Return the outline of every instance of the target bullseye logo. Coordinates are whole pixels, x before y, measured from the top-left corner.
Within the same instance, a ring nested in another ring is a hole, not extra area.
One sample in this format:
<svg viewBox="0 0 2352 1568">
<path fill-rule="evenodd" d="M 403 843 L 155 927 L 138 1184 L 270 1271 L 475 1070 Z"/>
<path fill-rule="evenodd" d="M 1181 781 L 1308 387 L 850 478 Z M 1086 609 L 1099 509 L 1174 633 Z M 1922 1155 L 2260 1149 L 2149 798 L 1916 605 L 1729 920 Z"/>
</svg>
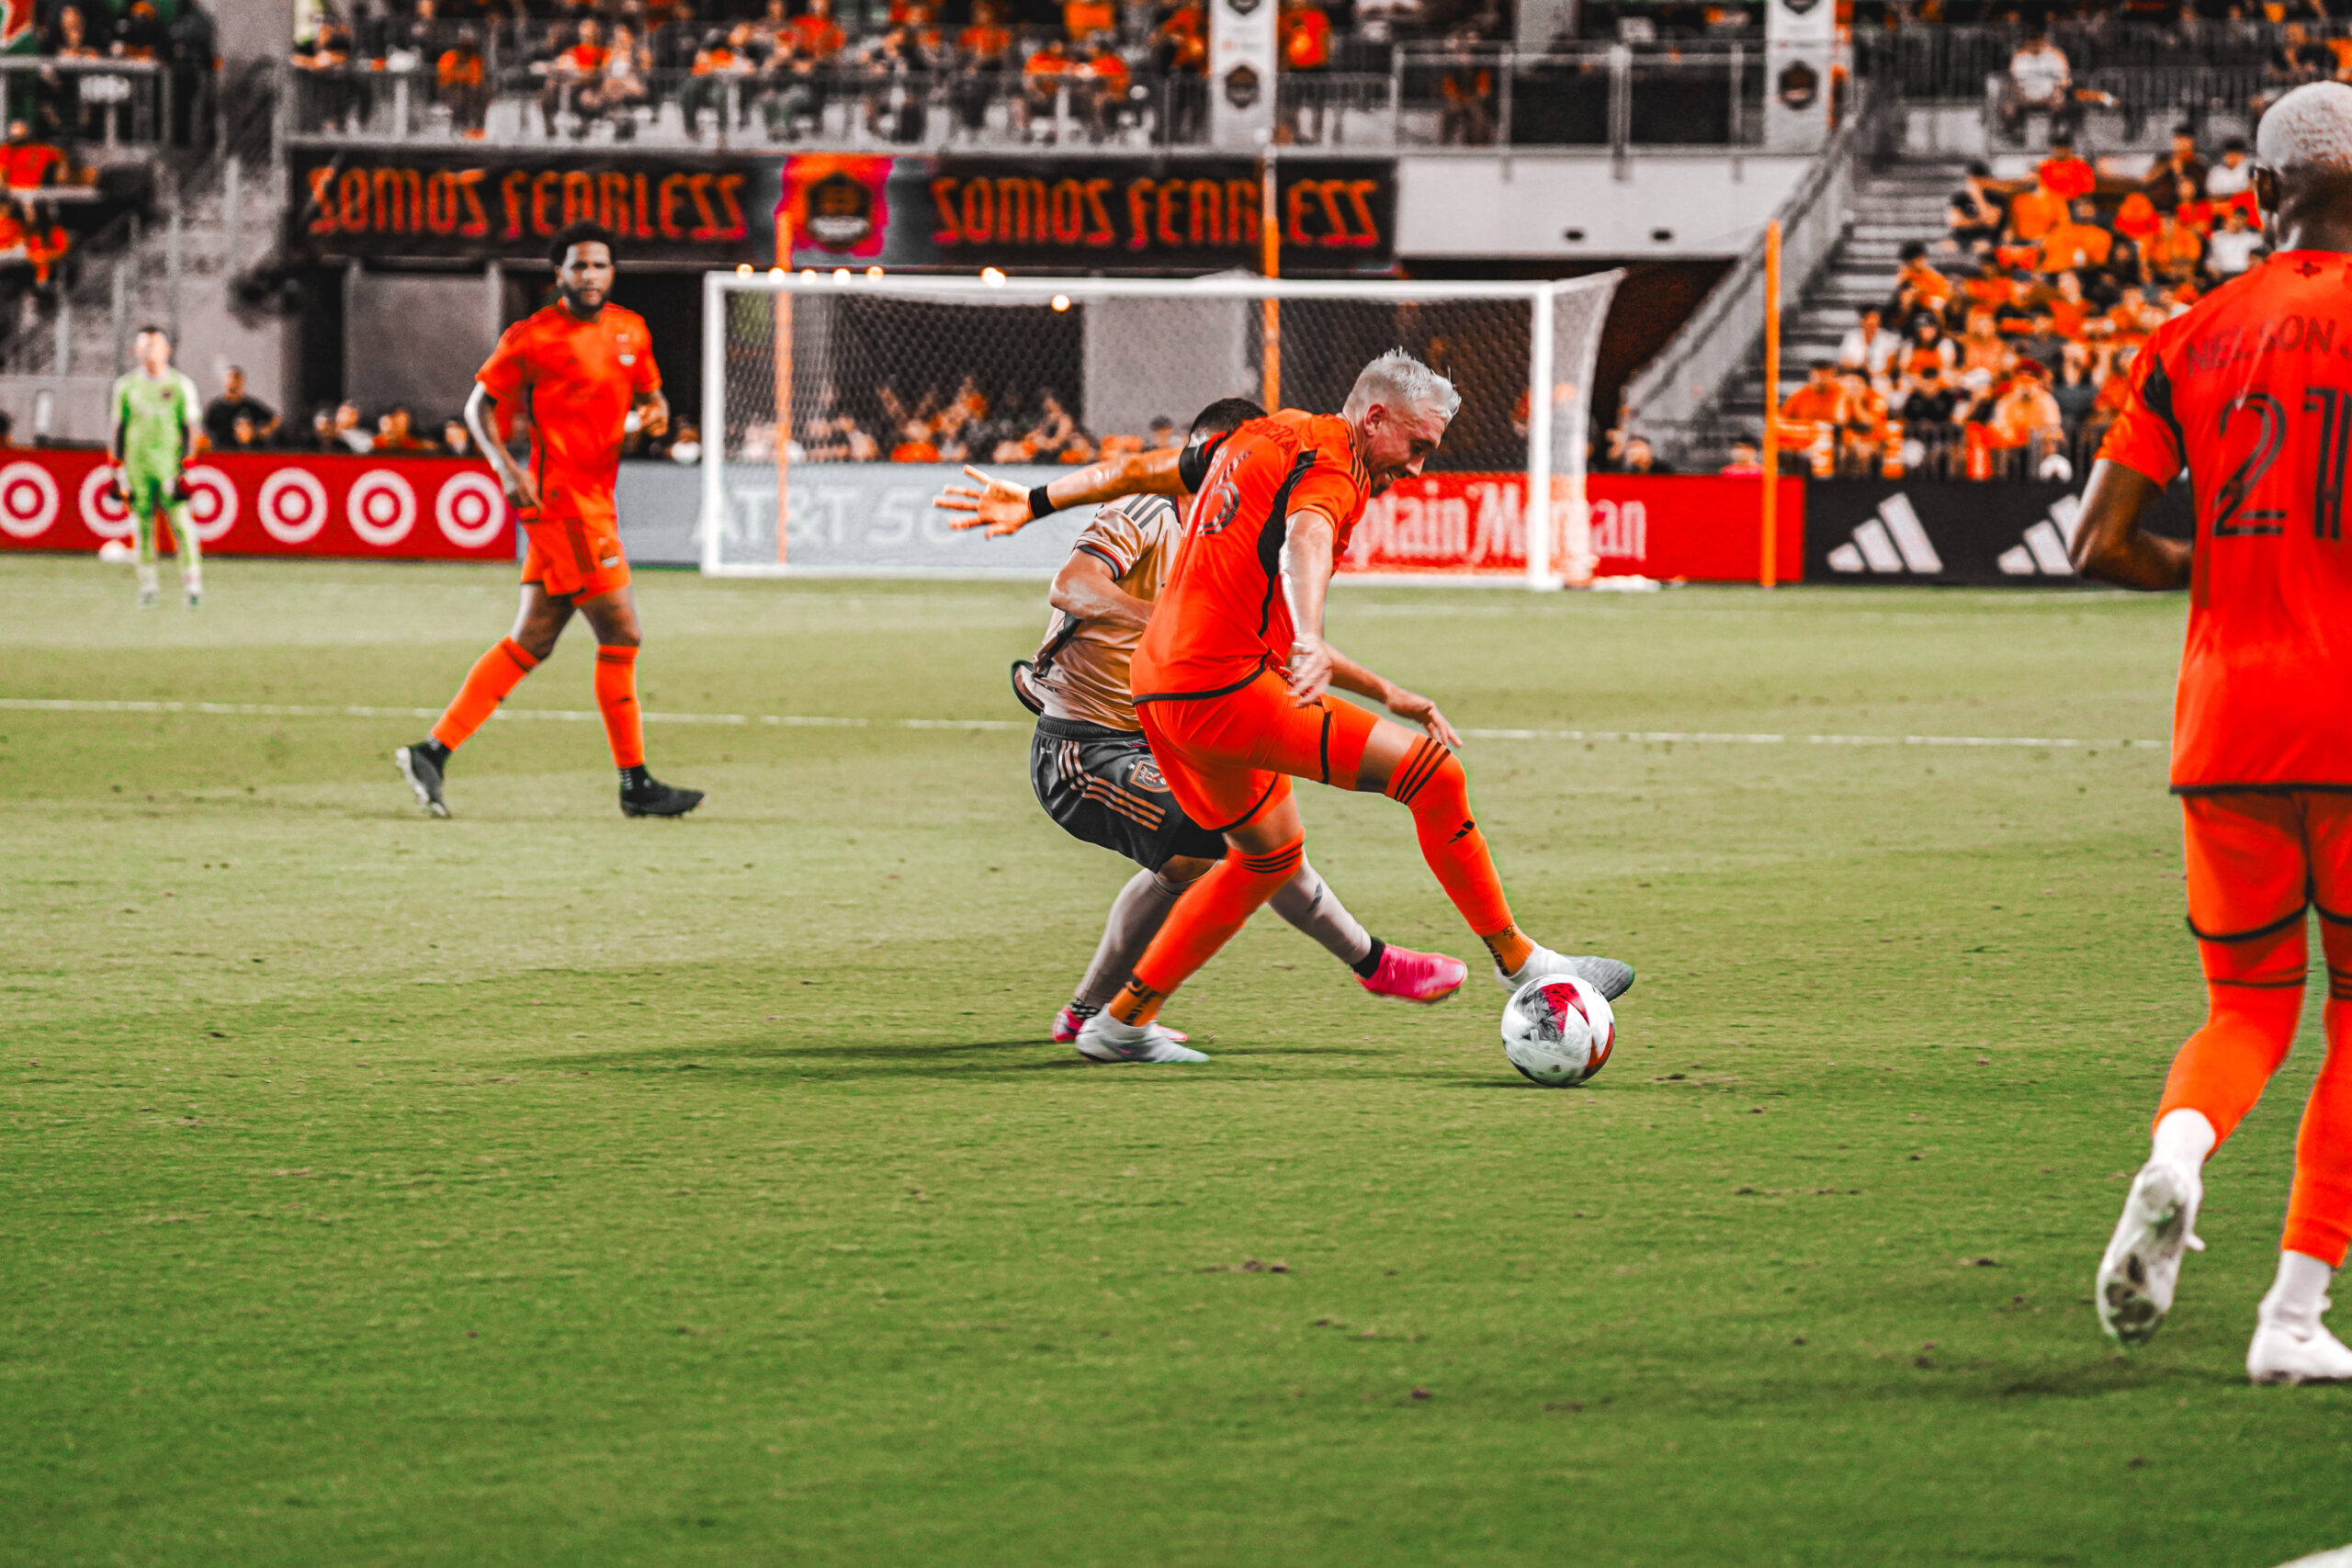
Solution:
<svg viewBox="0 0 2352 1568">
<path fill-rule="evenodd" d="M 403 477 L 389 469 L 378 468 L 363 474 L 350 488 L 345 503 L 346 521 L 363 542 L 379 548 L 388 547 L 405 538 L 416 524 L 418 505 L 414 491 Z"/>
<path fill-rule="evenodd" d="M 435 505 L 435 523 L 446 539 L 461 548 L 478 550 L 496 539 L 506 519 L 505 499 L 500 486 L 486 474 L 466 470 L 448 479 L 438 491 Z M 5 503 L 5 491 L 0 491 L 0 503 Z"/>
<path fill-rule="evenodd" d="M 189 491 L 188 515 L 199 540 L 208 546 L 216 543 L 229 533 L 239 517 L 240 502 L 236 487 L 224 471 L 210 465 L 198 465 L 182 470 Z"/>
<path fill-rule="evenodd" d="M 103 464 L 91 470 L 79 488 L 78 503 L 83 521 L 91 532 L 103 538 L 117 539 L 129 537 L 134 530 L 129 509 L 114 490 L 120 470 L 111 465 Z"/>
<path fill-rule="evenodd" d="M 0 531 L 18 539 L 33 539 L 49 529 L 56 521 L 62 507 L 61 491 L 55 479 L 47 470 L 35 463 L 19 460 L 0 468 Z"/>
<path fill-rule="evenodd" d="M 323 484 L 307 469 L 289 466 L 271 472 L 259 487 L 255 503 L 258 518 L 266 533 L 283 545 L 299 546 L 314 539 L 325 526 L 330 515 L 330 502 Z"/>
</svg>

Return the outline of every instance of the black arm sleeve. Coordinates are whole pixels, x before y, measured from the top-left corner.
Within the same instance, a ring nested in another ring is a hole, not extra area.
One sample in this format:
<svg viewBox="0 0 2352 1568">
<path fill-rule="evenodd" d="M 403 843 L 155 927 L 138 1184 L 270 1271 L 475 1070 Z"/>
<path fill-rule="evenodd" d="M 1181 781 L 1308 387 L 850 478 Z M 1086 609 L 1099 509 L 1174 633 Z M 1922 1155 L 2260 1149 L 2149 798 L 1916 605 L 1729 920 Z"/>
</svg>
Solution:
<svg viewBox="0 0 2352 1568">
<path fill-rule="evenodd" d="M 1180 454 L 1177 469 L 1181 484 L 1187 492 L 1196 492 L 1201 489 L 1216 453 L 1227 438 L 1227 432 L 1203 437 L 1189 444 Z"/>
</svg>

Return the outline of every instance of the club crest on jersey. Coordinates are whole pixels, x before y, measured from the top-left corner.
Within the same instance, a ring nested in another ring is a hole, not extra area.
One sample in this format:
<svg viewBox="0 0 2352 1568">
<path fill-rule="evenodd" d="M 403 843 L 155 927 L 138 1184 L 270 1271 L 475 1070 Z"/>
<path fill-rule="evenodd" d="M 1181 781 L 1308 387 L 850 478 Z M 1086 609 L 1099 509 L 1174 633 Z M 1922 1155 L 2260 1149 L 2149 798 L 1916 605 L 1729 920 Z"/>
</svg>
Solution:
<svg viewBox="0 0 2352 1568">
<path fill-rule="evenodd" d="M 1217 534 L 1231 523 L 1238 513 L 1240 502 L 1238 488 L 1229 480 L 1221 483 L 1204 499 L 1206 506 L 1196 506 L 1195 515 L 1199 520 L 1198 532 L 1205 536 Z"/>
<path fill-rule="evenodd" d="M 1164 778 L 1154 761 L 1148 759 L 1137 763 L 1131 775 L 1130 784 L 1136 789 L 1153 794 L 1168 794 L 1169 790 Z"/>
</svg>

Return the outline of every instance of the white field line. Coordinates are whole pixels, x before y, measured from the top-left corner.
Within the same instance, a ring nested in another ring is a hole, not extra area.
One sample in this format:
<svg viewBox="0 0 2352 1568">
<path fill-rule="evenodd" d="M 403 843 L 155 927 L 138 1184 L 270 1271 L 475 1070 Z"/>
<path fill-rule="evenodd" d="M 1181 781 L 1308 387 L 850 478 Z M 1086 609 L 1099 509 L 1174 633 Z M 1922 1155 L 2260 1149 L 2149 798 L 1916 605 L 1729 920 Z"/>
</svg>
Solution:
<svg viewBox="0 0 2352 1568">
<path fill-rule="evenodd" d="M 1959 748 L 2168 750 L 2168 741 L 2157 739 L 1907 735 L 1791 734 L 1758 732 L 1614 731 L 1517 728 L 1461 729 L 1464 738 L 1487 740 L 1758 745 L 1895 746 Z M 163 701 L 0 698 L 0 711 L 337 718 L 438 718 L 439 708 L 312 705 L 195 703 Z M 647 712 L 645 722 L 752 727 L 976 731 L 1015 731 L 1032 728 L 1025 720 L 937 718 L 872 719 L 861 716 Z M 596 711 L 500 707 L 494 718 L 584 723 L 602 720 Z"/>
</svg>

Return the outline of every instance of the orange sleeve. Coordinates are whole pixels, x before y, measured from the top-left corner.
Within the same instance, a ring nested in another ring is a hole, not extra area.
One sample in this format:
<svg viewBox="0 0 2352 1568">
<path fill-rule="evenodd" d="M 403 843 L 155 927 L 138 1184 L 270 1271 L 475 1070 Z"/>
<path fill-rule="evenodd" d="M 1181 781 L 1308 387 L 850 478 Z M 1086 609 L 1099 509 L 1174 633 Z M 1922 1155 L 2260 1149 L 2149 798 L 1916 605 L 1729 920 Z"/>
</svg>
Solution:
<svg viewBox="0 0 2352 1568">
<path fill-rule="evenodd" d="M 2099 447 L 2098 458 L 2114 461 L 2139 473 L 2160 487 L 2169 484 L 2184 466 L 2181 431 L 2174 411 L 2171 382 L 2154 343 L 2137 355 L 2118 412 Z"/>
<path fill-rule="evenodd" d="M 630 384 L 634 393 L 648 393 L 658 391 L 662 384 L 655 355 L 652 350 L 649 333 L 647 342 L 641 352 L 635 355 L 636 362 L 630 368 Z"/>
<path fill-rule="evenodd" d="M 1335 532 L 1347 525 L 1361 506 L 1363 496 L 1345 467 L 1320 457 L 1291 489 L 1286 511 L 1291 515 L 1302 511 L 1313 511 L 1328 518 Z"/>
<path fill-rule="evenodd" d="M 510 403 L 516 399 L 527 379 L 527 339 L 525 321 L 506 328 L 490 358 L 477 373 L 476 380 L 502 403 Z"/>
</svg>

